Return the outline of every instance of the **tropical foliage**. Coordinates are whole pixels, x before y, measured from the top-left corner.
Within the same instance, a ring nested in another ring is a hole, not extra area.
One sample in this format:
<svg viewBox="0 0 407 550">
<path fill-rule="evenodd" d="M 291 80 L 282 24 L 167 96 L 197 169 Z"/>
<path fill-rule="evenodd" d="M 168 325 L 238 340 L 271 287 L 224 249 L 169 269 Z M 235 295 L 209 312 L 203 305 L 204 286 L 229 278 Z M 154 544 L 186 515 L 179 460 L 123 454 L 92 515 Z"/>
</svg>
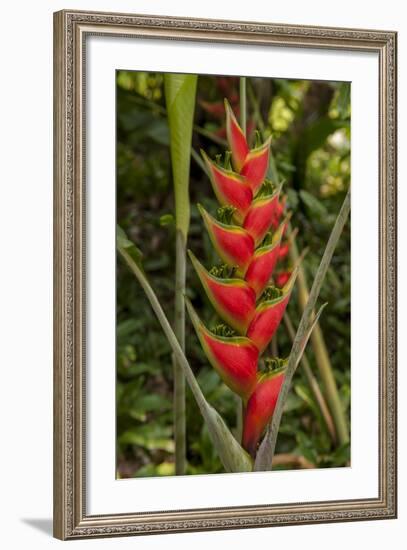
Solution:
<svg viewBox="0 0 407 550">
<path fill-rule="evenodd" d="M 309 248 L 302 263 L 304 274 L 311 284 L 350 180 L 350 106 L 349 106 L 349 84 L 247 79 L 247 149 L 258 149 L 256 141 L 267 144 L 271 135 L 272 154 L 267 175 L 273 183 L 286 179 L 282 193 L 286 206 L 292 213 L 292 226 L 298 228 L 297 236 L 281 242 L 283 227 L 268 245 L 271 251 L 278 241 L 280 251 L 278 267 L 275 270 L 275 285 L 284 287 L 292 274 L 294 248 Z M 161 74 L 118 72 L 118 221 L 144 254 L 143 266 L 168 316 L 172 320 L 174 310 L 175 219 L 172 188 L 170 134 Z M 142 291 L 122 262 L 118 262 L 117 306 L 117 433 L 118 433 L 118 473 L 121 477 L 174 474 L 173 381 L 171 349 Z M 197 104 L 194 115 L 190 185 L 191 219 L 187 244 L 207 265 L 219 265 L 218 254 L 227 265 L 231 257 L 223 250 L 217 237 L 229 214 L 224 208 L 222 221 L 213 218 L 222 197 L 214 198 L 207 172 L 220 164 L 207 161 L 206 167 L 197 153 L 202 148 L 212 160 L 227 148 L 227 136 L 231 143 L 230 124 L 233 110 L 239 116 L 238 78 L 198 77 Z M 283 468 L 344 466 L 350 458 L 348 443 L 341 441 L 335 424 L 335 415 L 319 370 L 318 349 L 306 349 L 308 369 L 299 367 L 293 381 L 279 433 L 276 465 Z M 329 304 L 319 322 L 342 409 L 349 416 L 350 376 L 349 376 L 349 225 L 347 225 L 339 243 L 320 296 Z M 205 397 L 222 416 L 238 437 L 241 429 L 236 396 L 213 370 L 190 324 L 186 323 L 186 354 Z M 186 394 L 187 473 L 212 473 L 224 470 L 207 428 L 188 389 Z M 193 319 L 199 326 L 213 327 L 220 324 L 211 303 L 202 294 L 199 278 L 213 276 L 202 271 L 200 265 L 194 258 L 197 274 L 189 263 L 186 292 L 202 320 Z M 284 321 L 269 346 L 272 357 L 286 357 L 290 352 L 292 337 Z M 287 307 L 287 322 L 297 327 L 301 316 L 301 302 L 297 287 Z M 247 277 L 254 249 L 239 247 L 240 277 Z M 228 325 L 243 333 L 247 328 L 242 320 L 228 319 Z M 231 160 L 237 173 L 245 167 L 237 152 Z M 232 107 L 228 108 L 229 136 L 225 122 L 224 96 Z M 260 296 L 264 285 L 253 275 L 255 292 Z M 267 385 L 260 379 L 258 391 L 268 392 Z M 258 250 L 264 238 L 253 236 Z M 234 211 L 235 225 L 243 222 Z M 267 367 L 280 367 L 269 361 Z M 243 397 L 249 397 L 237 388 Z"/>
</svg>

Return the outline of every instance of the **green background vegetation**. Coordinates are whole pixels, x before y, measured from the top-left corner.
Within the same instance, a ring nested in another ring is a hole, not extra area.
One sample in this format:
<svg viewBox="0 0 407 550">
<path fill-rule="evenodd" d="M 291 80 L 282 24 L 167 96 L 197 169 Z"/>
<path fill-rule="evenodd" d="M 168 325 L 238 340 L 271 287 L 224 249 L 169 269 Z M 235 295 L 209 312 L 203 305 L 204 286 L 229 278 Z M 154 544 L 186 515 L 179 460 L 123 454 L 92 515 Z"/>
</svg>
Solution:
<svg viewBox="0 0 407 550">
<path fill-rule="evenodd" d="M 272 151 L 278 176 L 286 181 L 284 188 L 294 227 L 298 228 L 297 244 L 300 250 L 309 247 L 304 266 L 309 283 L 316 271 L 332 227 L 350 182 L 350 84 L 296 80 L 248 78 L 248 127 L 261 129 L 263 136 L 272 135 Z M 143 253 L 145 270 L 170 320 L 173 318 L 174 291 L 175 229 L 172 222 L 174 208 L 169 146 L 169 136 L 165 107 L 163 74 L 117 71 L 117 221 Z M 118 259 L 117 273 L 117 477 L 170 475 L 174 473 L 174 453 L 172 411 L 172 363 L 170 347 L 138 283 L 123 263 Z M 349 446 L 334 445 L 300 365 L 295 375 L 293 386 L 281 424 L 276 452 L 282 458 L 278 468 L 343 466 L 349 463 Z M 320 321 L 344 410 L 350 414 L 350 225 L 349 221 L 337 248 L 321 293 L 321 300 L 328 303 Z M 199 76 L 192 148 L 199 153 L 201 147 L 213 158 L 226 148 L 222 114 L 218 112 L 225 96 L 235 107 L 238 103 L 239 79 Z M 186 354 L 207 399 L 219 412 L 232 430 L 236 425 L 236 399 L 209 364 L 187 318 L 186 335 Z M 208 268 L 217 261 L 196 207 L 199 201 L 212 213 L 218 207 L 209 180 L 195 160 L 191 159 L 190 195 L 191 201 L 191 222 L 188 245 Z M 221 472 L 222 468 L 192 395 L 187 389 L 187 474 Z M 193 270 L 188 264 L 187 292 L 204 322 L 211 326 L 217 321 Z M 277 334 L 277 346 L 280 357 L 286 357 L 291 349 L 290 340 L 282 323 Z M 287 311 L 294 325 L 298 326 L 301 313 L 295 289 Z M 306 352 L 315 376 L 319 379 L 312 347 L 308 345 Z"/>
</svg>

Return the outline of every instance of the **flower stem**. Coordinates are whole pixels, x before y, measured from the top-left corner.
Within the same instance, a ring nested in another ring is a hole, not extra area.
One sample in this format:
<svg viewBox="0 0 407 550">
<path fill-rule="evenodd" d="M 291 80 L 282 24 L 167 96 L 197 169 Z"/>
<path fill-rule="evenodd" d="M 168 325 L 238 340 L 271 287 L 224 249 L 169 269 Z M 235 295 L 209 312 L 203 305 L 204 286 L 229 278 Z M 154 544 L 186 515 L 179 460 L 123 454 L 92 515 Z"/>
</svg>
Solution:
<svg viewBox="0 0 407 550">
<path fill-rule="evenodd" d="M 255 93 L 252 86 L 249 81 L 248 91 L 248 95 L 253 111 L 253 116 L 257 126 L 261 133 L 264 140 L 265 125 L 262 117 L 260 111 L 260 107 Z"/>
<path fill-rule="evenodd" d="M 176 475 L 182 475 L 185 473 L 186 461 L 186 418 L 185 395 L 185 379 L 182 368 L 174 357 L 173 362 L 174 386 L 173 402 L 174 408 L 175 459 L 175 471 Z M 175 314 L 174 331 L 182 350 L 185 351 L 185 303 L 184 299 L 186 279 L 186 246 L 181 230 L 176 230 L 176 264 L 175 269 L 176 273 L 175 290 Z"/>
<path fill-rule="evenodd" d="M 246 97 L 246 77 L 240 77 L 239 83 L 240 101 L 240 124 L 243 132 L 246 137 Z M 239 442 L 241 440 L 243 428 L 243 403 L 240 397 L 237 397 L 236 412 L 236 436 Z"/>
<path fill-rule="evenodd" d="M 245 136 L 246 136 L 246 77 L 240 77 L 239 85 L 240 99 L 240 122 L 241 128 Z"/>
<path fill-rule="evenodd" d="M 242 436 L 243 424 L 243 406 L 244 408 L 243 402 L 240 396 L 236 395 L 236 430 L 235 434 L 237 441 L 241 441 Z"/>
</svg>

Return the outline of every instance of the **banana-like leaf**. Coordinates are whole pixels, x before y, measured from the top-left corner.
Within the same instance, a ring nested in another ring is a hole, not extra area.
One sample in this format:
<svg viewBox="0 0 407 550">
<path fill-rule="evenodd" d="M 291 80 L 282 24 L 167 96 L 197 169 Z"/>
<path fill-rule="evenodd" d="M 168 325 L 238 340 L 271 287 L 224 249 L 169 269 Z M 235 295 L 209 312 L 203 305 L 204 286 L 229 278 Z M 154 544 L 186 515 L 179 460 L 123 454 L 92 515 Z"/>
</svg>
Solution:
<svg viewBox="0 0 407 550">
<path fill-rule="evenodd" d="M 173 173 L 175 197 L 176 226 L 181 232 L 186 243 L 190 219 L 189 186 L 189 180 L 192 134 L 197 82 L 197 76 L 185 74 L 166 74 L 164 78 L 167 110 L 170 134 L 172 169 Z"/>
<path fill-rule="evenodd" d="M 251 458 L 232 435 L 219 413 L 207 402 L 179 343 L 154 291 L 148 281 L 146 276 L 141 267 L 141 258 L 137 248 L 126 236 L 122 230 L 118 227 L 117 236 L 117 247 L 118 251 L 139 282 L 145 293 L 171 347 L 177 362 L 183 370 L 185 377 L 207 426 L 213 444 L 227 472 L 239 472 L 252 471 L 253 463 Z"/>
</svg>

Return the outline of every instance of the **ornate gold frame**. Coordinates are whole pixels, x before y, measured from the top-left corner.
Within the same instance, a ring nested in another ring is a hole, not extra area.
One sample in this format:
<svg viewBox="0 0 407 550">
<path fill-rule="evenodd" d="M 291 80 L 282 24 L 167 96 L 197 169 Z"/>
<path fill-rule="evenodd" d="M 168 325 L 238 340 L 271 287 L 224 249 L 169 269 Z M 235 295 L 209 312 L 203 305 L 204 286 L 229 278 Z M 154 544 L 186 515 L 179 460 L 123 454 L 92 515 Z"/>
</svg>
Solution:
<svg viewBox="0 0 407 550">
<path fill-rule="evenodd" d="M 396 518 L 396 42 L 396 32 L 283 25 L 74 11 L 61 11 L 54 14 L 54 347 L 54 535 L 61 539 L 257 527 L 294 524 Z M 379 497 L 374 499 L 319 502 L 299 504 L 235 507 L 231 508 L 94 516 L 86 515 L 85 499 L 85 362 L 85 236 L 84 225 L 85 203 L 84 171 L 83 78 L 85 69 L 83 53 L 86 36 L 94 33 L 131 37 L 274 45 L 292 47 L 371 51 L 379 55 L 379 190 L 379 281 L 379 481 Z"/>
</svg>

